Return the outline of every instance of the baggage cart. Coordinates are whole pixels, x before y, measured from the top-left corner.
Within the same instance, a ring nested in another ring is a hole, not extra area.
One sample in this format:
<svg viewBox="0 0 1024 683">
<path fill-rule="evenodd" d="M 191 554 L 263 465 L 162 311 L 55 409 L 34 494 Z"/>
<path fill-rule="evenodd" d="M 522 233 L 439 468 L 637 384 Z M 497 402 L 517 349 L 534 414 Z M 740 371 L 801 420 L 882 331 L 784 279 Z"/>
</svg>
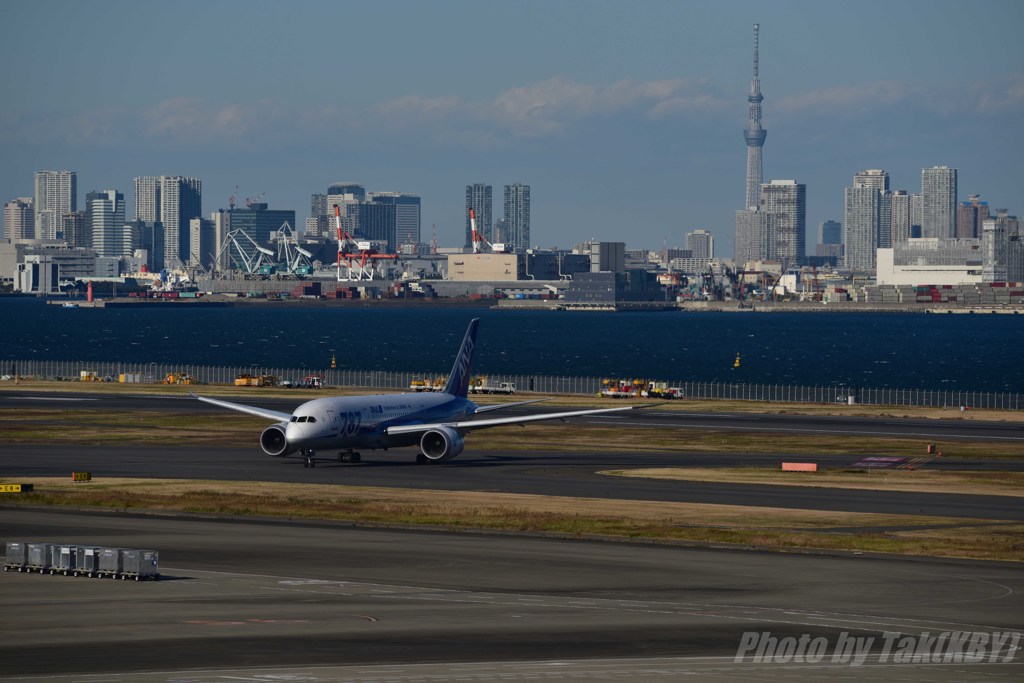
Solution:
<svg viewBox="0 0 1024 683">
<path fill-rule="evenodd" d="M 52 575 L 59 573 L 68 576 L 73 570 L 78 546 L 63 544 L 54 544 L 52 548 L 50 566 L 48 571 Z"/>
<path fill-rule="evenodd" d="M 84 576 L 93 577 L 98 575 L 100 552 L 105 548 L 98 546 L 79 546 L 75 558 L 75 565 L 72 573 L 75 576 Z"/>
<path fill-rule="evenodd" d="M 27 559 L 25 571 L 29 572 L 36 571 L 43 573 L 49 569 L 51 564 L 53 544 L 49 543 L 29 543 L 27 546 Z"/>
<path fill-rule="evenodd" d="M 154 550 L 132 549 L 127 549 L 122 552 L 122 564 L 121 579 L 126 580 L 133 579 L 137 581 L 148 579 L 159 580 L 158 552 Z"/>
<path fill-rule="evenodd" d="M 96 575 L 99 577 L 119 578 L 123 570 L 123 563 L 122 554 L 125 549 L 117 548 L 101 548 L 99 554 L 98 567 Z"/>
<path fill-rule="evenodd" d="M 5 556 L 4 571 L 25 571 L 27 564 L 27 544 L 23 542 L 7 542 Z"/>
</svg>

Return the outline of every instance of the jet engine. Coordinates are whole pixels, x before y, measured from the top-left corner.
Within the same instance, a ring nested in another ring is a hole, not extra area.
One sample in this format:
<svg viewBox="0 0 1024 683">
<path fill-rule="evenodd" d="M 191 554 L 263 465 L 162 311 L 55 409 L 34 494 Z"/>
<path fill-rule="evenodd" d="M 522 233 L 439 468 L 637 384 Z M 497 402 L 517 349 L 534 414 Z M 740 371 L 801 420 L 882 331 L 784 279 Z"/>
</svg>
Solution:
<svg viewBox="0 0 1024 683">
<path fill-rule="evenodd" d="M 441 461 L 453 458 L 461 453 L 464 448 L 464 437 L 455 430 L 449 427 L 440 427 L 426 432 L 421 436 L 420 447 L 423 455 L 427 458 L 434 461 Z"/>
<path fill-rule="evenodd" d="M 266 454 L 273 456 L 284 456 L 296 450 L 288 445 L 285 431 L 287 423 L 282 422 L 268 427 L 261 433 L 260 440 L 260 445 Z"/>
</svg>

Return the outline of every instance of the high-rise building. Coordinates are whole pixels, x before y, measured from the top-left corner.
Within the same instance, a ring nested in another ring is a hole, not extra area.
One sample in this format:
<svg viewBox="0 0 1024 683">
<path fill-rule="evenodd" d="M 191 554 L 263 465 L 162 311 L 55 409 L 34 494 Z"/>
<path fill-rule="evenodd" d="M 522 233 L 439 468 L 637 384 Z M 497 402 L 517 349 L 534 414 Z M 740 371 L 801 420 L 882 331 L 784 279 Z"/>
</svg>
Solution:
<svg viewBox="0 0 1024 683">
<path fill-rule="evenodd" d="M 921 237 L 951 238 L 955 236 L 956 224 L 957 170 L 945 165 L 922 169 L 923 219 L 921 225 Z"/>
<path fill-rule="evenodd" d="M 342 218 L 347 215 L 346 207 L 350 204 L 366 201 L 366 192 L 363 186 L 355 183 L 339 182 L 330 185 L 327 189 L 326 209 L 333 229 L 338 227 L 334 224 L 335 214 L 334 206 L 338 206 Z"/>
<path fill-rule="evenodd" d="M 826 220 L 819 224 L 818 229 L 818 244 L 842 244 L 842 223 L 832 220 Z"/>
<path fill-rule="evenodd" d="M 347 214 L 345 224 L 347 230 L 358 240 L 368 240 L 386 243 L 386 248 L 389 253 L 395 253 L 396 231 L 396 204 L 389 202 L 361 201 L 346 205 Z"/>
<path fill-rule="evenodd" d="M 698 229 L 691 232 L 686 235 L 686 248 L 690 253 L 690 257 L 694 259 L 709 259 L 714 258 L 714 236 L 706 230 L 702 229 Z"/>
<path fill-rule="evenodd" d="M 844 206 L 843 239 L 845 255 L 844 263 L 847 268 L 858 271 L 873 271 L 876 267 L 881 193 L 874 187 L 861 185 L 844 189 Z"/>
<path fill-rule="evenodd" d="M 762 157 L 762 147 L 766 138 L 767 131 L 761 125 L 761 105 L 763 98 L 760 90 L 759 75 L 759 24 L 754 24 L 753 75 L 750 92 L 748 96 L 748 126 L 744 133 L 747 149 L 745 208 L 749 210 L 760 207 L 760 192 L 763 180 Z"/>
<path fill-rule="evenodd" d="M 131 243 L 130 231 L 126 231 L 124 195 L 113 189 L 100 192 L 89 192 L 86 196 L 86 219 L 90 226 L 92 235 L 92 247 L 100 257 L 112 257 L 131 256 L 134 247 Z"/>
<path fill-rule="evenodd" d="M 69 247 L 78 248 L 86 248 L 91 249 L 93 245 L 92 236 L 92 227 L 88 219 L 87 212 L 81 210 L 66 214 L 63 216 L 63 230 L 64 240 Z"/>
<path fill-rule="evenodd" d="M 287 223 L 293 230 L 295 225 L 295 210 L 270 210 L 267 203 L 261 202 L 251 202 L 244 208 L 229 209 L 231 230 L 243 230 L 247 235 L 260 244 L 269 243 L 272 233 L 280 230 L 283 224 Z"/>
<path fill-rule="evenodd" d="M 793 267 L 801 265 L 805 259 L 806 237 L 806 186 L 793 180 L 774 180 L 761 186 L 761 213 L 773 216 L 772 235 L 768 244 L 769 251 L 768 258 L 780 261 L 784 270 Z"/>
<path fill-rule="evenodd" d="M 504 233 L 501 238 L 517 252 L 525 252 L 530 246 L 530 186 L 519 183 L 504 186 Z"/>
<path fill-rule="evenodd" d="M 740 264 L 750 261 L 766 260 L 770 258 L 769 242 L 774 242 L 773 229 L 774 217 L 755 209 L 736 210 L 735 261 Z"/>
<path fill-rule="evenodd" d="M 180 267 L 188 263 L 190 256 L 190 220 L 202 215 L 202 184 L 200 178 L 176 176 L 135 177 L 135 220 L 151 223 L 158 222 L 162 225 L 164 260 L 150 265 L 156 269 Z M 151 252 L 150 259 L 154 260 Z"/>
<path fill-rule="evenodd" d="M 473 209 L 476 217 L 477 230 L 490 242 L 492 236 L 492 186 L 480 183 L 466 186 L 465 221 L 465 247 L 471 249 L 473 245 L 471 224 L 468 210 Z"/>
<path fill-rule="evenodd" d="M 150 221 L 135 220 L 127 224 L 131 232 L 133 244 L 137 244 L 137 248 L 146 252 L 145 264 L 151 272 L 157 272 L 162 269 L 165 260 L 164 247 L 164 233 L 163 224 L 159 221 Z"/>
<path fill-rule="evenodd" d="M 138 221 L 153 222 L 160 221 L 160 177 L 156 176 L 134 177 L 134 220 Z"/>
<path fill-rule="evenodd" d="M 869 169 L 864 171 L 856 173 L 853 180 L 853 187 L 873 188 L 879 192 L 879 199 L 877 211 L 877 225 L 875 231 L 877 242 L 875 247 L 887 248 L 891 247 L 891 195 L 889 183 L 889 174 L 883 169 Z"/>
<path fill-rule="evenodd" d="M 198 217 L 190 220 L 190 246 L 191 250 L 188 261 L 190 267 L 199 267 L 210 269 L 214 265 L 219 245 L 217 241 L 216 225 L 214 220 Z"/>
<path fill-rule="evenodd" d="M 35 173 L 35 189 L 34 206 L 35 238 L 40 239 L 57 239 L 62 231 L 62 221 L 65 214 L 77 211 L 77 172 L 64 170 L 61 171 L 39 171 Z"/>
<path fill-rule="evenodd" d="M 419 245 L 421 237 L 421 200 L 419 196 L 397 192 L 373 192 L 368 194 L 369 200 L 374 203 L 390 205 L 394 207 L 394 228 L 387 228 L 389 253 L 394 253 L 403 248 L 410 250 Z"/>
<path fill-rule="evenodd" d="M 891 213 L 890 226 L 891 232 L 890 245 L 908 240 L 912 235 L 913 217 L 912 204 L 913 196 L 902 190 L 898 190 L 891 193 Z"/>
<path fill-rule="evenodd" d="M 306 220 L 304 233 L 306 237 L 323 237 L 333 234 L 331 230 L 331 218 L 333 212 L 329 213 L 328 204 L 328 195 L 325 193 L 315 193 L 311 195 L 310 214 Z"/>
<path fill-rule="evenodd" d="M 989 217 L 989 207 L 987 202 L 980 200 L 980 196 L 976 194 L 968 195 L 968 200 L 957 205 L 956 230 L 955 238 L 980 238 L 984 221 Z"/>
<path fill-rule="evenodd" d="M 18 197 L 4 204 L 4 216 L 3 237 L 10 239 L 33 239 L 35 235 L 35 226 L 34 203 L 33 199 L 29 197 Z"/>
</svg>

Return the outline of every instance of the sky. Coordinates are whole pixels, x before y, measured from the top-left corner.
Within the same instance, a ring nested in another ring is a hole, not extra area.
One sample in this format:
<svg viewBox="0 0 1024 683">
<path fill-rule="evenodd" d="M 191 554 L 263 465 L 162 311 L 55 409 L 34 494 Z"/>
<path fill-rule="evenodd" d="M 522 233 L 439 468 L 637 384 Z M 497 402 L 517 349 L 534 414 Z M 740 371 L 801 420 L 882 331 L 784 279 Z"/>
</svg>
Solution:
<svg viewBox="0 0 1024 683">
<path fill-rule="evenodd" d="M 807 185 L 807 245 L 812 254 L 819 222 L 843 219 L 843 191 L 857 171 L 879 167 L 890 172 L 892 188 L 919 192 L 921 168 L 944 164 L 958 169 L 960 199 L 977 193 L 993 207 L 1024 214 L 1024 40 L 1024 3 L 1017 0 L 761 0 L 620 0 L 374 0 L 179 0 L 169 3 L 111 0 L 9 0 L 0 5 L 0 199 L 32 195 L 35 170 L 77 170 L 80 208 L 88 191 L 115 188 L 125 193 L 131 218 L 132 178 L 147 175 L 187 175 L 203 179 L 203 214 L 225 207 L 236 186 L 238 199 L 261 196 L 273 209 L 294 209 L 302 227 L 313 194 L 338 181 L 358 182 L 371 191 L 397 190 L 422 196 L 422 241 L 435 234 L 441 247 L 463 245 L 466 184 L 481 182 L 494 186 L 494 218 L 502 216 L 503 185 L 521 182 L 531 186 L 531 243 L 566 248 L 589 239 L 625 241 L 630 249 L 685 246 L 685 233 L 701 227 L 715 234 L 717 256 L 732 257 L 736 212 L 744 204 L 746 100 L 751 78 L 753 23 L 760 23 L 764 179 L 792 179 Z"/>
</svg>

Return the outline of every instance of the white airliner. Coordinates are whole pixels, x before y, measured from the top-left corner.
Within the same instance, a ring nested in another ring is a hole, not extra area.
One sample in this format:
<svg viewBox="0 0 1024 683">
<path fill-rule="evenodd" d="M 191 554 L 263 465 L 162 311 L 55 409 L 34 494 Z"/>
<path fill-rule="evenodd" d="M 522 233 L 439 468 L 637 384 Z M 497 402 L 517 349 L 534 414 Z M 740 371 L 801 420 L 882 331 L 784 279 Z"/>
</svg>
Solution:
<svg viewBox="0 0 1024 683">
<path fill-rule="evenodd" d="M 302 403 L 292 414 L 200 396 L 194 398 L 208 403 L 276 421 L 261 432 L 260 445 L 268 455 L 285 456 L 298 452 L 305 459 L 305 467 L 315 467 L 315 453 L 319 450 L 339 451 L 339 461 L 358 462 L 361 456 L 355 449 L 383 449 L 419 445 L 418 463 L 444 461 L 455 457 L 463 451 L 465 434 L 473 430 L 506 425 L 633 410 L 634 406 L 483 419 L 472 419 L 479 414 L 545 400 L 539 399 L 479 407 L 467 398 L 479 319 L 473 319 L 470 323 L 444 389 L 437 393 L 410 393 L 321 398 Z"/>
</svg>

